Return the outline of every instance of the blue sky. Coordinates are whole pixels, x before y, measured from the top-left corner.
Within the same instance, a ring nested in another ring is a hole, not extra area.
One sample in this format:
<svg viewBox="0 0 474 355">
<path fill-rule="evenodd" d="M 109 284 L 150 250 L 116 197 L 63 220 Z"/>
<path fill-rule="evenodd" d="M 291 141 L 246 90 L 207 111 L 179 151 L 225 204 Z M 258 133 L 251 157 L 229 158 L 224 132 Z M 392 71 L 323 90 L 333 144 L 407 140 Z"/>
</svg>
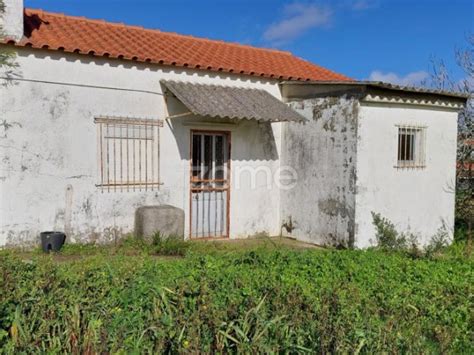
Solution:
<svg viewBox="0 0 474 355">
<path fill-rule="evenodd" d="M 465 77 L 456 65 L 453 51 L 457 48 L 466 47 L 466 36 L 474 31 L 474 2 L 467 0 L 347 0 L 324 1 L 232 0 L 164 0 L 99 0 L 25 0 L 25 6 L 51 11 L 136 25 L 197 36 L 288 50 L 300 57 L 357 79 L 368 79 L 390 81 L 403 84 L 416 84 L 427 77 L 431 70 L 430 59 L 444 60 L 455 81 Z"/>
</svg>

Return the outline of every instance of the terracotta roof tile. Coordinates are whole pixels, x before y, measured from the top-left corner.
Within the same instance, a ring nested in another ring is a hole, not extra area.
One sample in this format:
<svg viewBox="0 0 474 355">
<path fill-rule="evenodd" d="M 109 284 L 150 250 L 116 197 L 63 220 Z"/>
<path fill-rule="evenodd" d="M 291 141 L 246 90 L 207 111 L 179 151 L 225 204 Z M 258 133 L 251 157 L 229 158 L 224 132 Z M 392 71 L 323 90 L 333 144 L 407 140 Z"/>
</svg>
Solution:
<svg viewBox="0 0 474 355">
<path fill-rule="evenodd" d="M 70 16 L 25 8 L 25 31 L 23 39 L 14 45 L 77 53 L 89 55 L 110 57 L 141 62 L 146 62 L 205 70 L 218 71 L 289 80 L 336 81 L 346 81 L 352 79 L 301 59 L 288 52 L 270 49 L 263 49 L 245 45 L 176 34 L 157 30 L 151 30 L 140 27 Z M 13 44 L 9 39 L 3 41 Z"/>
</svg>

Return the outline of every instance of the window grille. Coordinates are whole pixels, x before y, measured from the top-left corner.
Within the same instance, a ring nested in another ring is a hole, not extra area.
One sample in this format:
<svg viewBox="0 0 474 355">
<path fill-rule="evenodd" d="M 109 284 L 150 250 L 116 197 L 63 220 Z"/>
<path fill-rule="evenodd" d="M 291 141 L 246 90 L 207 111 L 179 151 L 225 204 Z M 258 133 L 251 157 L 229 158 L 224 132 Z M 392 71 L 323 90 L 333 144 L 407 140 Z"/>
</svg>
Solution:
<svg viewBox="0 0 474 355">
<path fill-rule="evenodd" d="M 98 185 L 104 191 L 110 192 L 117 191 L 153 190 L 158 188 L 160 184 L 159 177 L 160 173 L 159 168 L 159 129 L 162 125 L 162 121 L 154 119 L 104 118 L 95 118 L 98 130 L 99 176 L 100 181 Z"/>
<path fill-rule="evenodd" d="M 425 154 L 426 127 L 414 126 L 398 126 L 398 161 L 397 168 L 422 168 L 426 166 Z"/>
</svg>

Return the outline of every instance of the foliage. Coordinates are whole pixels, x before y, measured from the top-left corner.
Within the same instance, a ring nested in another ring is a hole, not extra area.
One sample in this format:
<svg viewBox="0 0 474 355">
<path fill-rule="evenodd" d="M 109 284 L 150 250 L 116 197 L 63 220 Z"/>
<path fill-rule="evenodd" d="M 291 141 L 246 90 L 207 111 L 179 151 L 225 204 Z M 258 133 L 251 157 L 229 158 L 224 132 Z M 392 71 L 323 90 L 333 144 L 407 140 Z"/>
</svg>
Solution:
<svg viewBox="0 0 474 355">
<path fill-rule="evenodd" d="M 35 256 L 26 262 L 11 252 L 0 251 L 0 346 L 4 353 L 60 352 L 65 353 L 237 352 L 380 353 L 470 353 L 474 351 L 472 327 L 473 260 L 462 256 L 457 250 L 436 261 L 424 258 L 413 259 L 396 252 L 346 250 L 342 251 L 273 249 L 260 247 L 245 251 L 227 250 L 211 254 L 194 250 L 182 258 L 161 259 L 140 252 L 143 246 L 138 245 L 136 255 L 98 255 L 57 262 L 54 256 Z"/>
<path fill-rule="evenodd" d="M 385 251 L 392 251 L 401 252 L 413 258 L 420 258 L 425 257 L 432 258 L 441 255 L 450 244 L 451 241 L 448 233 L 445 227 L 440 227 L 436 234 L 432 236 L 428 244 L 422 249 L 419 244 L 420 244 L 418 236 L 412 233 L 401 233 L 396 230 L 395 226 L 391 221 L 377 213 L 372 212 L 373 222 L 376 232 L 376 248 Z M 461 233 L 456 229 L 454 234 L 456 242 L 456 235 Z M 469 255 L 470 251 L 466 247 L 466 251 Z"/>
<path fill-rule="evenodd" d="M 449 246 L 450 242 L 448 234 L 446 230 L 442 228 L 440 228 L 436 234 L 432 237 L 430 243 L 426 246 L 425 251 L 425 252 L 428 257 L 441 253 L 445 248 Z"/>
<path fill-rule="evenodd" d="M 373 220 L 373 224 L 376 230 L 375 234 L 376 238 L 377 246 L 382 249 L 389 250 L 397 250 L 406 249 L 407 245 L 407 241 L 405 236 L 399 234 L 395 227 L 393 223 L 379 214 L 374 212 L 371 212 Z"/>
<path fill-rule="evenodd" d="M 3 68 L 11 69 L 6 71 L 7 76 L 8 75 L 13 73 L 10 70 L 15 67 L 16 67 L 16 63 L 14 62 L 15 56 L 14 52 L 10 50 L 7 50 L 4 46 L 0 46 L 0 69 Z M 5 9 L 4 3 L 3 0 L 0 0 L 0 16 L 4 13 Z M 3 35 L 3 30 L 1 26 L 0 27 L 0 39 Z"/>
<path fill-rule="evenodd" d="M 159 232 L 158 232 L 153 235 L 152 239 L 152 243 L 154 251 L 159 255 L 180 256 L 184 256 L 186 253 L 189 246 L 189 242 L 185 241 L 182 237 L 173 235 L 165 236 Z"/>
<path fill-rule="evenodd" d="M 467 35 L 467 46 L 464 48 L 458 48 L 455 52 L 455 56 L 458 67 L 462 69 L 465 75 L 464 79 L 456 82 L 452 78 L 448 69 L 443 61 L 432 60 L 432 73 L 430 85 L 438 89 L 447 90 L 464 93 L 469 96 L 466 107 L 460 112 L 458 122 L 458 140 L 457 159 L 458 163 L 456 185 L 455 191 L 456 195 L 456 223 L 466 226 L 466 232 L 464 235 L 470 244 L 471 240 L 472 228 L 474 221 L 474 150 L 473 152 L 474 133 L 474 34 Z"/>
<path fill-rule="evenodd" d="M 456 193 L 456 222 L 460 225 L 466 227 L 466 232 L 464 236 L 467 238 L 468 229 L 470 224 L 471 226 L 474 222 L 474 174 L 470 179 L 470 180 L 464 183 L 458 181 L 458 185 Z M 474 165 L 474 161 L 472 164 Z"/>
</svg>

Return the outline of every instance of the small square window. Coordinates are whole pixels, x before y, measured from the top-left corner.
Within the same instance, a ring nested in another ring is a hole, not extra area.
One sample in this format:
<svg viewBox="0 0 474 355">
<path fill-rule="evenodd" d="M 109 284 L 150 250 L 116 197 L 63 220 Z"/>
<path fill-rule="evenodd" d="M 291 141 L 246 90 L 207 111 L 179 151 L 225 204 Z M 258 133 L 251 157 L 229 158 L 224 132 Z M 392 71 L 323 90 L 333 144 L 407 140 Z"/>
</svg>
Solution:
<svg viewBox="0 0 474 355">
<path fill-rule="evenodd" d="M 397 167 L 402 168 L 420 168 L 425 167 L 425 143 L 426 131 L 425 127 L 402 126 L 398 126 L 398 160 Z"/>
</svg>

